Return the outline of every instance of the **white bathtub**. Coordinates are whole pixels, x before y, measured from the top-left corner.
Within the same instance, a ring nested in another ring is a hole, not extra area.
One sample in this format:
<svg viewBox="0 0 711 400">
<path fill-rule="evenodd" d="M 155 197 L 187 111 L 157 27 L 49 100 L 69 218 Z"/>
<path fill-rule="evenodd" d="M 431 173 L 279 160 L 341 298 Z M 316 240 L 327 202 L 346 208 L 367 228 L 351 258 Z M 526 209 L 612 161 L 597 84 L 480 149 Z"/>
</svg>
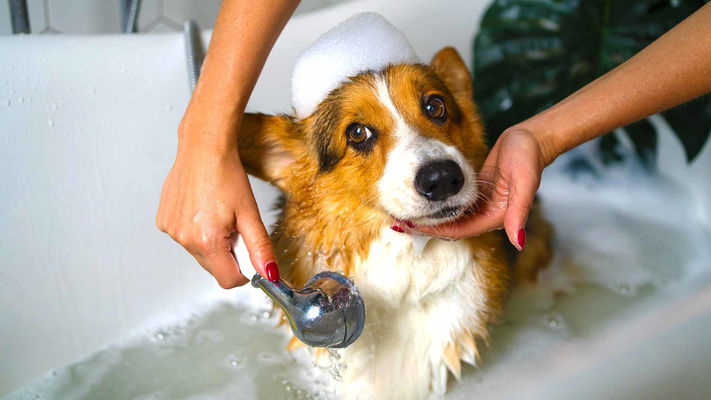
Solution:
<svg viewBox="0 0 711 400">
<path fill-rule="evenodd" d="M 3 162 L 0 179 L 0 396 L 12 392 L 54 369 L 73 362 L 147 326 L 160 326 L 204 299 L 244 297 L 248 287 L 224 293 L 183 249 L 153 227 L 160 187 L 175 154 L 177 126 L 189 96 L 182 34 L 154 34 L 148 35 L 0 37 L 0 158 Z M 660 169 L 666 173 L 664 184 L 677 189 L 671 201 L 683 199 L 683 213 L 696 236 L 688 247 L 700 264 L 657 295 L 605 320 L 605 328 L 555 346 L 547 356 L 524 356 L 517 362 L 468 372 L 462 384 L 450 386 L 453 398 L 467 398 L 473 392 L 485 397 L 592 398 L 668 398 L 687 394 L 686 398 L 711 393 L 711 276 L 711 256 L 702 259 L 711 246 L 711 150 L 709 144 L 693 165 L 687 167 L 679 145 L 667 131 L 660 140 Z M 427 61 L 441 46 L 454 45 L 468 62 L 471 57 L 470 42 L 486 2 L 407 2 L 366 1 L 349 3 L 293 18 L 279 39 L 259 81 L 247 110 L 266 112 L 288 112 L 290 70 L 297 55 L 322 32 L 354 12 L 369 10 L 379 11 L 408 35 L 421 58 Z M 274 220 L 269 207 L 278 193 L 267 184 L 254 180 L 254 190 L 267 224 Z M 577 198 L 561 196 L 548 202 L 558 214 L 561 231 L 567 233 L 565 220 L 576 217 L 564 213 Z M 575 262 L 585 262 L 600 249 L 590 249 L 577 260 L 571 250 L 575 240 L 566 236 L 559 244 L 559 251 Z M 663 240 L 641 249 L 649 255 L 662 254 Z M 557 196 L 558 186 L 544 184 L 543 193 Z M 618 232 L 623 237 L 635 234 L 625 226 Z M 494 358 L 507 359 L 515 349 Z"/>
</svg>

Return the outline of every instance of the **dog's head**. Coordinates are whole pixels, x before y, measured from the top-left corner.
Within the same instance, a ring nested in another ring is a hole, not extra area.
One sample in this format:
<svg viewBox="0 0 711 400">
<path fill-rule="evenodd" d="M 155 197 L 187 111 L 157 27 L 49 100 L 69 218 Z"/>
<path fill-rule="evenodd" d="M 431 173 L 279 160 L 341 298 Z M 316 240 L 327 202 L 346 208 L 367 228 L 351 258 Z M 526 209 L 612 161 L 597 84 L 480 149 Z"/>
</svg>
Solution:
<svg viewBox="0 0 711 400">
<path fill-rule="evenodd" d="M 351 198 L 354 204 L 363 204 L 394 219 L 412 222 L 419 225 L 433 225 L 453 220 L 471 209 L 477 196 L 477 173 L 487 152 L 482 129 L 472 97 L 472 86 L 468 70 L 455 49 L 445 48 L 434 57 L 430 66 L 406 64 L 391 66 L 382 71 L 361 73 L 331 92 L 319 105 L 314 113 L 302 119 L 286 116 L 246 115 L 239 136 L 240 155 L 249 173 L 274 183 L 289 195 L 306 191 L 310 187 L 319 187 L 324 195 Z"/>
</svg>

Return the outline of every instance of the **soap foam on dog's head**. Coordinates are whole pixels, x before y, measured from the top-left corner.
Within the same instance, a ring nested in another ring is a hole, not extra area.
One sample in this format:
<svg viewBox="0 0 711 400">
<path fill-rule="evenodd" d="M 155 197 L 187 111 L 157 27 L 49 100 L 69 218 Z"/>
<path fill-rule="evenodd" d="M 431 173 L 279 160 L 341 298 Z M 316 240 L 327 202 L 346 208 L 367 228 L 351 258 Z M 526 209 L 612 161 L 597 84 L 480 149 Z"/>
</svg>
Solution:
<svg viewBox="0 0 711 400">
<path fill-rule="evenodd" d="M 368 70 L 379 71 L 390 65 L 405 63 L 421 63 L 404 34 L 379 14 L 370 12 L 354 15 L 333 28 L 323 35 L 297 58 L 292 78 L 292 101 L 297 117 L 302 118 L 309 116 L 329 93 L 351 77 Z"/>
</svg>

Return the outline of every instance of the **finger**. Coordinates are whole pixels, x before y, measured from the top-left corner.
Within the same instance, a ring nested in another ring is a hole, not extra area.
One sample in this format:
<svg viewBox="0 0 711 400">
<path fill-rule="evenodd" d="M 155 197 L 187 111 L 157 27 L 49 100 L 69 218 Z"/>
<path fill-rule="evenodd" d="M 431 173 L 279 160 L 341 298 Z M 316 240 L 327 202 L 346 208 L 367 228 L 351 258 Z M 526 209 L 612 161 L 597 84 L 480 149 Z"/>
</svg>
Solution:
<svg viewBox="0 0 711 400">
<path fill-rule="evenodd" d="M 256 271 L 263 277 L 271 281 L 275 281 L 279 280 L 279 272 L 272 243 L 261 219 L 255 203 L 253 208 L 242 210 L 238 218 L 238 228 L 247 249 L 251 261 Z"/>
<path fill-rule="evenodd" d="M 239 269 L 238 264 L 234 256 L 231 252 L 231 244 L 228 238 L 224 236 L 223 241 L 215 240 L 211 242 L 206 239 L 201 242 L 186 241 L 180 242 L 183 246 L 196 260 L 205 270 L 211 273 L 221 287 L 225 289 L 228 289 L 243 285 L 248 282 Z"/>
<path fill-rule="evenodd" d="M 195 258 L 201 263 L 211 274 L 212 274 L 220 286 L 225 289 L 229 289 L 246 284 L 249 280 L 241 272 L 235 257 L 230 250 L 226 249 Z M 201 257 L 204 262 L 200 262 Z"/>
<path fill-rule="evenodd" d="M 508 204 L 503 220 L 503 224 L 510 242 L 519 250 L 523 249 L 525 245 L 525 226 L 535 194 L 540 184 L 540 175 L 531 169 L 518 169 L 512 177 L 512 184 L 510 188 Z"/>
<path fill-rule="evenodd" d="M 463 219 L 450 223 L 434 226 L 416 226 L 412 229 L 416 232 L 442 238 L 456 239 L 455 240 L 467 237 L 473 237 L 501 228 L 505 209 L 486 209 L 488 211 L 472 214 Z"/>
</svg>

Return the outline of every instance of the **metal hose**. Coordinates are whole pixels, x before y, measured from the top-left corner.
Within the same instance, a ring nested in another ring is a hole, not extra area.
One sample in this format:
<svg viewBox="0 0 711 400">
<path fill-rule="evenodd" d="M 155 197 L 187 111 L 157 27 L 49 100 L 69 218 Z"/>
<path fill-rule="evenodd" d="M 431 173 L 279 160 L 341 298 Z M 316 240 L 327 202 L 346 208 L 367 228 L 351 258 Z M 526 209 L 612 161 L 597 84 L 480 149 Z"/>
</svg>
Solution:
<svg viewBox="0 0 711 400">
<path fill-rule="evenodd" d="M 201 68 L 205 55 L 199 28 L 194 20 L 189 20 L 184 23 L 184 35 L 185 49 L 188 73 L 188 77 L 191 90 L 195 88 L 197 81 L 199 77 Z"/>
<path fill-rule="evenodd" d="M 23 33 L 30 34 L 30 26 L 26 0 L 9 0 L 9 5 L 11 17 L 12 28 L 13 34 Z"/>
<path fill-rule="evenodd" d="M 134 33 L 138 32 L 138 17 L 141 5 L 141 0 L 121 0 L 121 12 L 122 10 L 121 19 L 124 33 Z"/>
</svg>

